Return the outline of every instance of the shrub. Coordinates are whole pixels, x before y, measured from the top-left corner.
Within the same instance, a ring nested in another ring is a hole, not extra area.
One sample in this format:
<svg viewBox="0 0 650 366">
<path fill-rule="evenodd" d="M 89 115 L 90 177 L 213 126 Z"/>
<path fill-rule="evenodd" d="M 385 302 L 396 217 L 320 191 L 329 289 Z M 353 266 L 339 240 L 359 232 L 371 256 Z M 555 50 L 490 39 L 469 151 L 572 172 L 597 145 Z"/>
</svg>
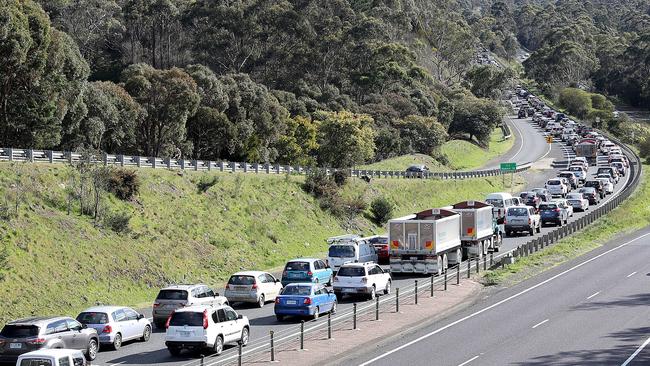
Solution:
<svg viewBox="0 0 650 366">
<path fill-rule="evenodd" d="M 213 176 L 203 175 L 197 183 L 197 188 L 199 192 L 200 193 L 204 193 L 208 191 L 211 187 L 217 184 L 219 180 L 217 176 Z"/>
<path fill-rule="evenodd" d="M 338 170 L 333 173 L 333 179 L 337 186 L 340 187 L 344 186 L 347 182 L 348 177 L 348 173 L 342 170 Z"/>
<path fill-rule="evenodd" d="M 377 225 L 382 225 L 386 223 L 392 216 L 394 207 L 392 203 L 387 199 L 383 197 L 378 197 L 373 200 L 371 204 L 371 212 L 374 219 Z"/>
<path fill-rule="evenodd" d="M 141 182 L 136 172 L 132 170 L 118 169 L 110 172 L 108 180 L 108 190 L 118 198 L 126 201 L 130 200 L 139 193 Z"/>
<path fill-rule="evenodd" d="M 105 216 L 104 221 L 105 226 L 109 227 L 113 231 L 119 234 L 130 232 L 129 223 L 131 217 L 129 214 L 122 212 L 117 212 L 115 213 L 111 213 Z"/>
<path fill-rule="evenodd" d="M 324 170 L 314 168 L 309 170 L 307 174 L 303 188 L 306 192 L 311 194 L 317 198 L 320 198 L 326 196 L 332 196 L 336 195 L 338 191 L 338 187 L 336 183 L 330 178 Z"/>
</svg>

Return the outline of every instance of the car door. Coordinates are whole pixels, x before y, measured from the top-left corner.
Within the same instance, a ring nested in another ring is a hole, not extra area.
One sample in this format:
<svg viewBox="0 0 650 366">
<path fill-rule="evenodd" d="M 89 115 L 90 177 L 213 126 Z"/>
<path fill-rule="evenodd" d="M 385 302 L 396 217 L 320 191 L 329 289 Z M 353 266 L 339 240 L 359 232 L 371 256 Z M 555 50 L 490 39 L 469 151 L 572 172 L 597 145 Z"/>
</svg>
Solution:
<svg viewBox="0 0 650 366">
<path fill-rule="evenodd" d="M 144 332 L 144 326 L 138 318 L 139 314 L 133 310 L 125 307 L 124 311 L 126 315 L 128 330 L 128 332 L 124 332 L 129 335 L 124 335 L 125 339 L 133 339 L 141 337 Z"/>
<path fill-rule="evenodd" d="M 321 268 L 321 273 L 322 279 L 321 284 L 325 284 L 329 282 L 332 275 L 332 271 L 322 260 L 318 260 L 319 264 Z"/>
<path fill-rule="evenodd" d="M 63 319 L 52 323 L 47 327 L 52 329 L 52 337 L 58 339 L 62 343 L 64 348 L 68 348 L 72 349 L 74 346 L 74 342 L 73 333 L 69 329 L 68 325 L 67 320 Z"/>
<path fill-rule="evenodd" d="M 377 293 L 378 292 L 382 290 L 386 288 L 387 279 L 382 269 L 378 265 L 374 265 L 372 271 L 373 269 L 373 275 L 375 279 Z"/>
<path fill-rule="evenodd" d="M 131 331 L 130 328 L 130 324 L 128 320 L 126 312 L 122 309 L 117 309 L 112 314 L 115 324 L 115 331 L 121 334 L 123 340 L 128 339 Z"/>
<path fill-rule="evenodd" d="M 329 293 L 327 289 L 323 286 L 319 286 L 319 287 L 315 292 L 315 296 L 318 300 L 316 301 L 319 306 L 319 310 L 321 313 L 325 312 L 330 311 L 333 303 L 330 299 Z"/>
<path fill-rule="evenodd" d="M 282 286 L 280 282 L 274 277 L 270 274 L 266 272 L 265 276 L 269 286 L 271 290 L 270 291 L 270 295 L 268 296 L 273 296 L 268 299 L 274 299 L 279 295 L 282 288 Z"/>
<path fill-rule="evenodd" d="M 69 330 L 72 335 L 72 339 L 73 349 L 81 350 L 86 348 L 88 343 L 88 338 L 86 333 L 82 332 L 83 328 L 81 323 L 73 319 L 68 319 L 67 322 Z"/>
<path fill-rule="evenodd" d="M 229 308 L 225 308 L 226 321 L 224 325 L 226 342 L 234 342 L 240 339 L 241 332 L 241 328 L 238 321 L 236 312 Z"/>
</svg>

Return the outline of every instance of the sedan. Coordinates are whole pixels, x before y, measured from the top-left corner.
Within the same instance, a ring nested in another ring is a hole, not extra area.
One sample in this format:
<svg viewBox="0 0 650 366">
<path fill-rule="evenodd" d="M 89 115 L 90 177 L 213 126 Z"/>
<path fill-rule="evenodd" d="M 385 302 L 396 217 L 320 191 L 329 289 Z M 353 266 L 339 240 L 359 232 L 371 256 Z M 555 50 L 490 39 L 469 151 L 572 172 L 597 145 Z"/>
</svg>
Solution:
<svg viewBox="0 0 650 366">
<path fill-rule="evenodd" d="M 583 187 L 578 190 L 578 193 L 582 194 L 586 199 L 588 199 L 590 205 L 597 205 L 600 201 L 600 196 L 596 189 L 592 187 Z"/>
<path fill-rule="evenodd" d="M 614 191 L 614 185 L 611 181 L 610 177 L 608 176 L 602 176 L 600 175 L 595 179 L 602 182 L 604 186 L 605 194 L 612 194 Z"/>
<path fill-rule="evenodd" d="M 575 212 L 576 211 L 585 211 L 589 209 L 589 200 L 584 197 L 582 193 L 569 193 L 566 198 L 568 204 L 572 206 Z"/>
<path fill-rule="evenodd" d="M 224 296 L 228 299 L 229 303 L 242 302 L 257 304 L 261 309 L 267 301 L 274 301 L 276 297 L 282 291 L 282 285 L 279 279 L 277 279 L 269 273 L 258 271 L 244 271 L 233 274 L 230 278 L 226 286 Z"/>
<path fill-rule="evenodd" d="M 311 317 L 316 320 L 321 313 L 331 312 L 332 314 L 336 312 L 337 302 L 335 294 L 320 284 L 298 283 L 287 284 L 280 295 L 276 297 L 274 310 L 277 320 L 281 321 L 287 316 Z"/>
<path fill-rule="evenodd" d="M 99 336 L 100 344 L 105 344 L 116 350 L 122 347 L 123 342 L 137 339 L 145 342 L 150 339 L 152 328 L 150 321 L 143 315 L 128 307 L 112 306 L 99 306 L 89 308 L 82 312 L 76 317 L 77 321 L 88 327 L 96 330 Z"/>
</svg>

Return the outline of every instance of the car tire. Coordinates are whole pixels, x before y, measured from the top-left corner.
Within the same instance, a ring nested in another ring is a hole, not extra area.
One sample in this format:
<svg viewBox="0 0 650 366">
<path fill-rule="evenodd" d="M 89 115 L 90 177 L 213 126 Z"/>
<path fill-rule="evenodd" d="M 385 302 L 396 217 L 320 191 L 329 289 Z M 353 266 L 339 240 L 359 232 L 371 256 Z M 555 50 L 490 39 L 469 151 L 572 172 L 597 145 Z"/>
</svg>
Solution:
<svg viewBox="0 0 650 366">
<path fill-rule="evenodd" d="M 247 326 L 242 329 L 242 333 L 240 339 L 241 345 L 244 347 L 248 344 L 250 336 L 250 332 Z"/>
<path fill-rule="evenodd" d="M 151 327 L 152 326 L 146 325 L 144 331 L 143 330 L 143 335 L 140 339 L 140 341 L 144 342 L 148 342 L 150 338 L 152 330 Z"/>
<path fill-rule="evenodd" d="M 282 322 L 284 320 L 284 316 L 282 315 L 276 314 L 276 319 L 278 322 Z"/>
<path fill-rule="evenodd" d="M 337 301 L 334 301 L 332 305 L 332 307 L 330 311 L 330 314 L 335 314 L 337 310 Z"/>
<path fill-rule="evenodd" d="M 332 274 L 329 278 L 329 280 L 326 284 L 326 286 L 332 286 L 333 280 L 333 276 Z"/>
<path fill-rule="evenodd" d="M 85 353 L 85 357 L 87 361 L 93 361 L 96 359 L 98 351 L 99 351 L 99 344 L 97 340 L 97 339 L 92 338 L 89 342 Z"/>
<path fill-rule="evenodd" d="M 177 347 L 168 347 L 168 352 L 169 352 L 171 356 L 175 357 L 180 356 L 182 349 Z"/>
<path fill-rule="evenodd" d="M 313 316 L 312 314 L 312 319 L 315 320 L 319 318 L 320 314 L 320 309 L 318 305 L 315 309 Z"/>
<path fill-rule="evenodd" d="M 391 292 L 391 281 L 388 281 L 384 290 L 384 293 L 385 295 L 389 295 Z"/>
<path fill-rule="evenodd" d="M 215 355 L 219 355 L 223 352 L 223 348 L 224 344 L 223 338 L 220 334 L 215 340 L 215 342 L 212 349 Z"/>
<path fill-rule="evenodd" d="M 536 229 L 532 227 L 529 230 L 529 234 L 530 236 L 534 236 Z"/>
<path fill-rule="evenodd" d="M 264 294 L 261 294 L 258 300 L 257 305 L 260 308 L 264 307 L 265 302 L 265 298 Z"/>
<path fill-rule="evenodd" d="M 374 299 L 376 296 L 376 288 L 374 284 L 371 289 L 371 291 L 368 296 L 370 300 Z"/>
<path fill-rule="evenodd" d="M 541 233 L 541 229 L 542 227 L 541 223 L 539 223 L 536 230 L 537 233 Z"/>
<path fill-rule="evenodd" d="M 117 350 L 121 348 L 122 344 L 122 335 L 119 333 L 117 333 L 114 338 L 112 345 L 111 343 L 111 347 L 113 350 Z"/>
</svg>

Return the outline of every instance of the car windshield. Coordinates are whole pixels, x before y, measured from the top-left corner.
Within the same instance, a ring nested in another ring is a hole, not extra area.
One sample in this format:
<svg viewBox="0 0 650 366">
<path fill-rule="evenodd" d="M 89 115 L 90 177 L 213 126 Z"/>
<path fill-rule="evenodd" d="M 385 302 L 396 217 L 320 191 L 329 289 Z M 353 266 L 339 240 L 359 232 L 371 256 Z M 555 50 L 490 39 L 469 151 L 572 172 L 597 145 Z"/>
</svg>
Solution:
<svg viewBox="0 0 650 366">
<path fill-rule="evenodd" d="M 203 312 L 175 312 L 172 316 L 169 323 L 170 326 L 203 326 Z"/>
<path fill-rule="evenodd" d="M 585 183 L 585 187 L 598 187 L 600 184 L 600 182 L 596 181 L 589 181 Z"/>
<path fill-rule="evenodd" d="M 241 275 L 235 275 L 231 276 L 228 282 L 228 284 L 235 285 L 251 285 L 255 284 L 255 279 L 253 276 Z"/>
<path fill-rule="evenodd" d="M 527 216 L 528 214 L 528 209 L 526 208 L 512 208 L 508 209 L 508 215 L 511 216 Z"/>
<path fill-rule="evenodd" d="M 503 200 L 501 199 L 487 199 L 486 202 L 487 203 L 495 207 L 503 207 Z"/>
<path fill-rule="evenodd" d="M 581 194 L 572 194 L 574 193 L 567 195 L 567 199 L 572 199 L 577 200 L 575 199 L 580 200 L 582 198 Z"/>
<path fill-rule="evenodd" d="M 365 276 L 365 273 L 364 268 L 360 267 L 341 267 L 337 274 L 337 278 L 338 276 L 349 277 L 361 277 Z"/>
<path fill-rule="evenodd" d="M 106 313 L 98 312 L 83 312 L 77 316 L 76 320 L 83 324 L 104 324 L 108 323 L 108 317 Z"/>
<path fill-rule="evenodd" d="M 27 358 L 29 359 L 25 359 L 21 360 L 20 366 L 52 366 L 52 361 L 47 359 L 37 358 Z"/>
<path fill-rule="evenodd" d="M 283 289 L 282 294 L 283 295 L 292 295 L 307 296 L 311 295 L 311 287 L 309 286 L 293 285 L 289 285 Z"/>
<path fill-rule="evenodd" d="M 0 335 L 7 338 L 18 338 L 33 337 L 38 336 L 39 332 L 39 327 L 32 325 L 18 325 L 6 324 L 0 333 Z"/>
<path fill-rule="evenodd" d="M 355 251 L 353 246 L 349 245 L 333 245 L 329 247 L 329 251 L 328 253 L 329 257 L 354 257 L 355 255 Z"/>
<path fill-rule="evenodd" d="M 560 181 L 555 180 L 551 180 L 547 182 L 547 185 L 560 185 Z"/>
<path fill-rule="evenodd" d="M 539 210 L 541 211 L 546 210 L 553 210 L 557 208 L 557 205 L 555 204 L 543 204 L 539 206 Z"/>
<path fill-rule="evenodd" d="M 287 271 L 301 271 L 305 272 L 310 270 L 310 266 L 308 262 L 290 262 L 286 264 L 285 269 Z"/>
<path fill-rule="evenodd" d="M 388 244 L 388 237 L 387 237 L 381 236 L 383 237 L 376 237 L 369 240 L 370 243 L 373 244 Z"/>
<path fill-rule="evenodd" d="M 159 300 L 187 300 L 188 295 L 187 291 L 183 290 L 161 290 L 158 295 L 157 298 Z"/>
</svg>

